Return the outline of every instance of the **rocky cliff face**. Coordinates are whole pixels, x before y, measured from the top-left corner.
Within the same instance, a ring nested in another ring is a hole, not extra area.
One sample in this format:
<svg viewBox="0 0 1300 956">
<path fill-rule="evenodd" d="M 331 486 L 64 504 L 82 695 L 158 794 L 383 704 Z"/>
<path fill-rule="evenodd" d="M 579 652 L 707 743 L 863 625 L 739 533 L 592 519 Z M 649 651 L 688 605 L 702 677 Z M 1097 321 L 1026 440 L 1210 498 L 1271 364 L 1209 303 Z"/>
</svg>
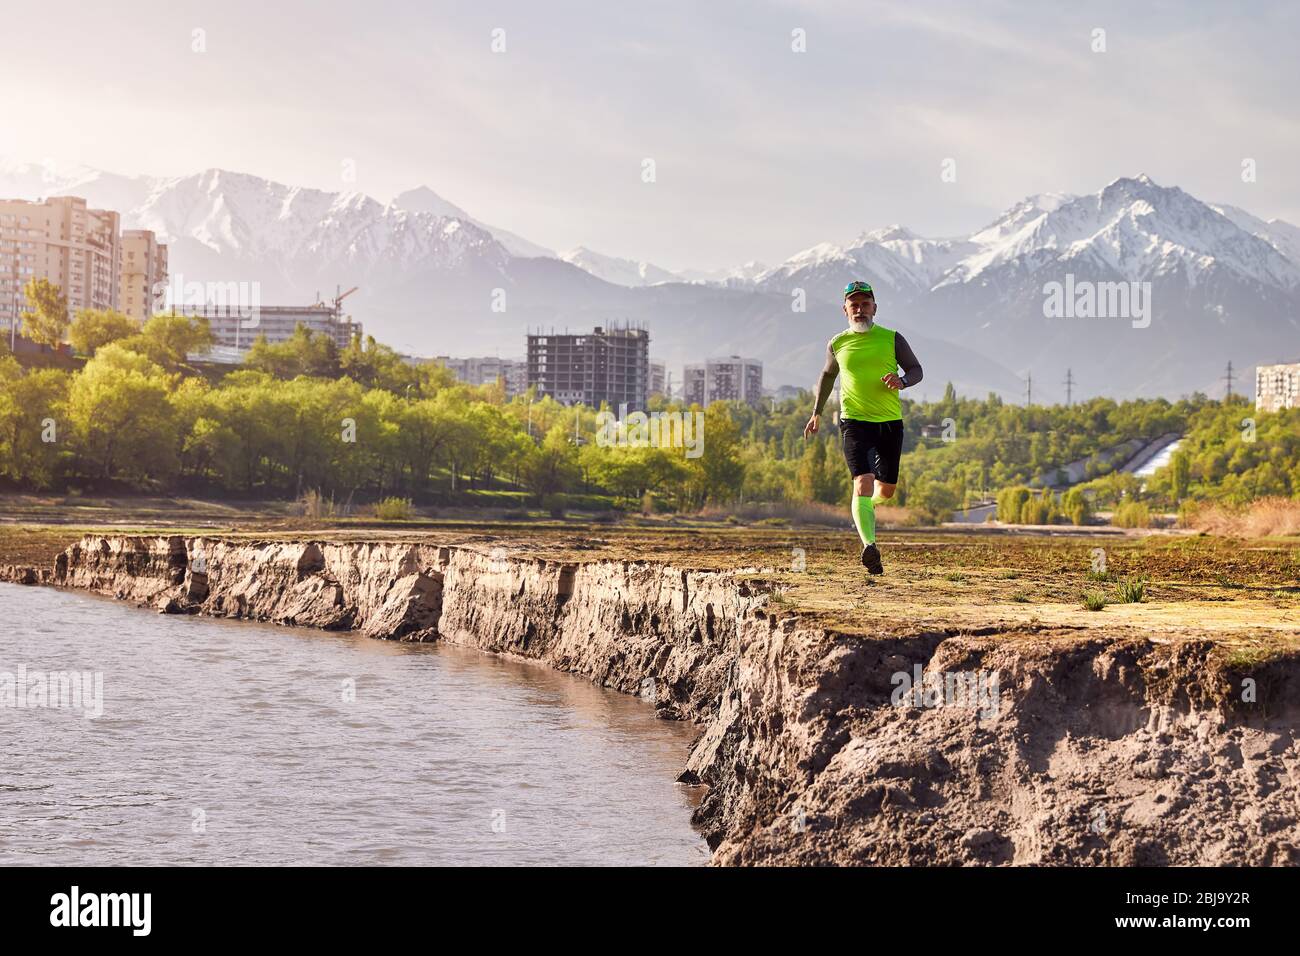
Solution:
<svg viewBox="0 0 1300 956">
<path fill-rule="evenodd" d="M 1207 642 L 1140 639 L 1050 639 L 1031 633 L 968 634 L 899 632 L 868 639 L 829 632 L 780 609 L 766 586 L 729 573 L 690 571 L 640 562 L 560 563 L 494 551 L 400 543 L 260 543 L 209 538 L 89 537 L 59 556 L 51 579 L 175 613 L 198 613 L 361 632 L 376 638 L 448 641 L 535 659 L 647 700 L 662 716 L 695 721 L 702 729 L 682 776 L 710 787 L 696 818 L 720 863 L 1031 864 L 1281 864 L 1300 863 L 1300 754 L 1295 738 L 1300 667 L 1291 655 L 1239 672 L 1221 661 Z"/>
</svg>

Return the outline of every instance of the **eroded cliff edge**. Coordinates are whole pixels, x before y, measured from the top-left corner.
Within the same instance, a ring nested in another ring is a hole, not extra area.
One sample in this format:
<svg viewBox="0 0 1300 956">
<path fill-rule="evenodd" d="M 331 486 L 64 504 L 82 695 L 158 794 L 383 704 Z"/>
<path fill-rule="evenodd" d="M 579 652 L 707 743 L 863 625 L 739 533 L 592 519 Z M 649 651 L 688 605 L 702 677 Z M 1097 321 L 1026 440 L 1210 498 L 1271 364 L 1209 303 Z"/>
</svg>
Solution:
<svg viewBox="0 0 1300 956">
<path fill-rule="evenodd" d="M 539 660 L 651 702 L 662 716 L 693 721 L 702 728 L 682 777 L 710 787 L 696 818 L 720 863 L 1033 864 L 1292 864 L 1300 862 L 1300 748 L 1295 740 L 1298 660 L 1285 654 L 1243 669 L 1216 652 L 1212 641 L 1138 636 L 1084 637 L 1060 632 L 968 634 L 899 630 L 867 639 L 812 626 L 777 602 L 759 575 L 685 570 L 638 561 L 553 562 L 503 551 L 403 543 L 256 542 L 204 537 L 90 536 L 60 555 L 51 573 L 5 575 L 90 590 L 166 610 L 362 632 L 374 638 L 447 641 Z M 917 674 L 978 674 L 991 677 L 997 693 L 975 703 L 896 705 L 900 674 Z"/>
</svg>

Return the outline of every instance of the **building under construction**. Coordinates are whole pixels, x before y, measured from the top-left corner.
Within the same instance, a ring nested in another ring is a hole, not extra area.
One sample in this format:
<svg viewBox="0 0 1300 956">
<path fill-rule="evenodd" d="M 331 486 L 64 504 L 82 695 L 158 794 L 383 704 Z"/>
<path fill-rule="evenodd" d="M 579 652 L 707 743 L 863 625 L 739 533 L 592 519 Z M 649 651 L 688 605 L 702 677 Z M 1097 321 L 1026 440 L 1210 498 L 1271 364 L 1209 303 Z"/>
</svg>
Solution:
<svg viewBox="0 0 1300 956">
<path fill-rule="evenodd" d="M 606 402 L 615 413 L 625 404 L 629 411 L 645 411 L 649 386 L 649 331 L 638 325 L 629 324 L 595 328 L 589 333 L 530 332 L 527 336 L 527 383 L 541 395 L 547 395 L 566 405 L 579 403 L 595 408 Z"/>
<path fill-rule="evenodd" d="M 237 353 L 245 353 L 259 336 L 264 336 L 270 345 L 290 340 L 299 324 L 332 340 L 340 350 L 346 348 L 354 338 L 363 336 L 363 325 L 343 313 L 342 301 L 357 290 L 353 288 L 329 301 L 319 300 L 310 306 L 263 306 L 257 303 L 245 303 L 234 300 L 200 305 L 185 305 L 173 307 L 171 311 L 176 314 L 207 318 L 217 350 L 231 350 Z"/>
</svg>

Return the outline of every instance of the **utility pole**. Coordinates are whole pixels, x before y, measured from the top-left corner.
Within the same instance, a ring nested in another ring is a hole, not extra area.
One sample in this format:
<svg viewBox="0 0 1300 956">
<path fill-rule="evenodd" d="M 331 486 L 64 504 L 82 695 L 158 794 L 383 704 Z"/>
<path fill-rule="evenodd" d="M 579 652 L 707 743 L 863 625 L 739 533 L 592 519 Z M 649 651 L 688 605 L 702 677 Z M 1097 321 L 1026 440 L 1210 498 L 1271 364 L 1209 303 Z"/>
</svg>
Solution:
<svg viewBox="0 0 1300 956">
<path fill-rule="evenodd" d="M 1032 403 L 1032 371 L 1027 373 L 1026 407 L 1029 407 Z"/>
<path fill-rule="evenodd" d="M 1233 369 L 1231 360 L 1230 359 L 1227 365 L 1225 378 L 1226 380 L 1226 399 L 1231 399 L 1232 395 Z"/>
<path fill-rule="evenodd" d="M 1072 370 L 1068 368 L 1065 383 L 1067 395 L 1067 408 L 1072 404 L 1072 386 L 1074 382 L 1072 378 Z"/>
</svg>

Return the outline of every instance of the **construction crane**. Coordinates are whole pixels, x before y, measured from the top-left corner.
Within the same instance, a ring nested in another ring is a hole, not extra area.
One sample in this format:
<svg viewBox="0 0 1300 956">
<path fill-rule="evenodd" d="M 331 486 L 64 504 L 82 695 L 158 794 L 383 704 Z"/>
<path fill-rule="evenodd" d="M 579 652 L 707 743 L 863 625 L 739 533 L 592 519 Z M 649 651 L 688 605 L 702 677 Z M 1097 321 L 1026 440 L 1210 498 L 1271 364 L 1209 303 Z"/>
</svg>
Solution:
<svg viewBox="0 0 1300 956">
<path fill-rule="evenodd" d="M 344 299 L 360 289 L 354 286 L 346 292 L 338 293 L 338 287 L 336 287 L 336 296 L 333 303 L 336 311 L 337 312 L 341 310 L 341 304 Z"/>
<path fill-rule="evenodd" d="M 340 292 L 341 286 L 336 286 L 336 294 L 332 302 L 332 305 L 336 320 L 340 319 L 342 314 L 341 310 L 343 300 L 355 292 L 360 288 L 355 286 L 344 292 Z"/>
<path fill-rule="evenodd" d="M 341 304 L 343 300 L 355 292 L 359 290 L 359 287 L 353 287 L 345 292 L 340 292 L 342 286 L 336 286 L 336 294 L 332 301 L 332 306 L 337 318 L 341 313 Z M 322 307 L 327 305 L 318 292 L 316 305 Z"/>
</svg>

